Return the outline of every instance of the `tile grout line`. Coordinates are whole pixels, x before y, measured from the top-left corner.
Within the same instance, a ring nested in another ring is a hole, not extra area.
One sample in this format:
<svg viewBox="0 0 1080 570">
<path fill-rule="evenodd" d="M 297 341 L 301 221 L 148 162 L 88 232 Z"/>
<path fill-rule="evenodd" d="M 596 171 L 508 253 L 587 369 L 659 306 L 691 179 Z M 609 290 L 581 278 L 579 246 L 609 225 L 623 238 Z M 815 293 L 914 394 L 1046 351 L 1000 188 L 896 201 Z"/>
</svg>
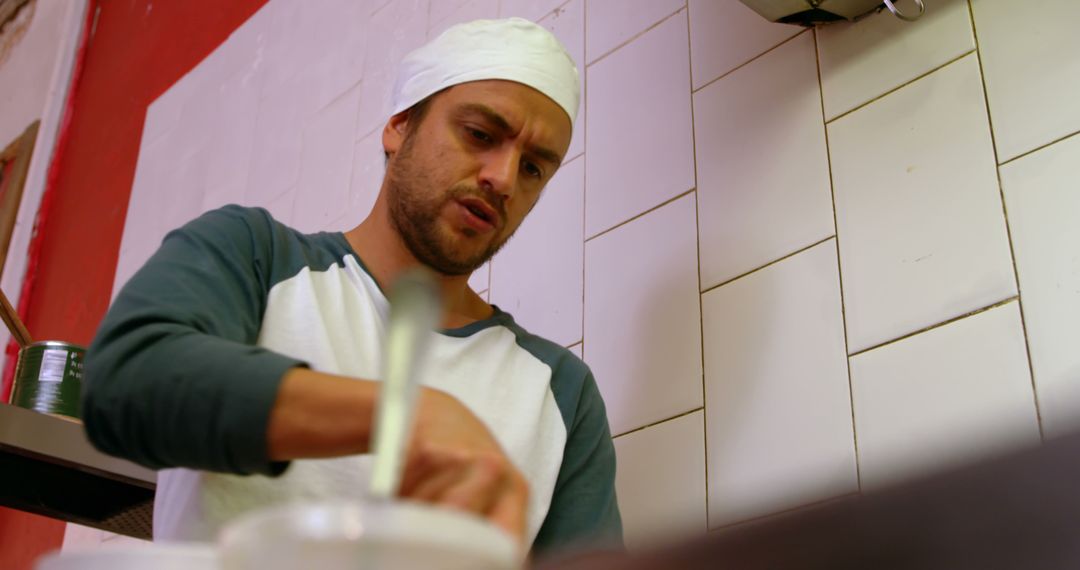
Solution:
<svg viewBox="0 0 1080 570">
<path fill-rule="evenodd" d="M 695 408 L 658 421 L 653 422 L 643 426 L 628 430 L 612 436 L 612 440 L 632 434 L 666 423 L 685 417 L 697 412 L 704 412 L 704 406 L 700 406 Z"/>
<path fill-rule="evenodd" d="M 587 164 L 588 160 L 587 149 L 587 119 L 582 129 L 582 151 L 580 155 L 582 162 L 582 204 L 581 227 L 583 240 L 581 244 L 582 266 L 581 315 L 581 337 L 582 341 L 581 356 L 582 361 L 585 361 L 586 355 L 584 342 L 585 336 L 586 309 L 585 305 L 586 291 L 587 240 L 586 238 L 587 226 L 588 171 Z M 587 48 L 588 36 L 587 32 L 588 18 L 586 6 L 582 5 L 582 44 L 583 58 L 587 58 Z M 587 77 L 588 69 L 587 64 L 579 74 L 584 74 L 586 78 L 584 85 L 584 92 L 580 94 L 580 104 L 588 118 L 588 107 L 587 103 L 588 83 Z"/>
<path fill-rule="evenodd" d="M 785 45 L 812 29 L 808 28 L 799 32 L 775 45 L 756 55 L 746 61 L 710 80 L 696 89 L 692 87 L 692 93 L 698 92 L 723 79 Z"/>
<path fill-rule="evenodd" d="M 836 209 L 836 194 L 829 142 L 828 128 L 824 121 L 825 113 L 819 44 L 818 43 L 818 29 L 814 28 L 814 36 L 815 56 L 819 86 L 819 98 L 821 103 L 822 127 L 825 140 L 826 154 L 830 184 L 830 195 L 833 214 L 837 273 L 840 297 L 840 303 L 844 341 L 844 361 L 849 387 L 849 400 L 856 472 L 857 491 L 862 492 L 861 471 L 861 466 L 856 425 L 853 383 L 849 356 L 847 356 L 850 351 L 846 318 L 846 309 L 839 243 L 838 216 Z"/>
<path fill-rule="evenodd" d="M 835 234 L 826 237 L 815 242 L 767 263 L 737 276 L 726 280 L 702 290 L 701 294 L 707 293 L 719 288 L 756 273 L 822 244 L 836 237 Z"/>
<path fill-rule="evenodd" d="M 427 4 L 427 8 L 425 16 L 425 22 L 424 31 L 425 43 L 430 40 L 432 3 L 429 1 Z M 501 7 L 501 0 L 500 1 L 500 9 Z"/>
<path fill-rule="evenodd" d="M 696 188 L 690 188 L 656 205 L 617 224 L 599 232 L 585 239 L 586 243 L 609 233 L 662 208 L 688 195 L 696 190 Z"/>
<path fill-rule="evenodd" d="M 999 167 L 1008 165 L 1013 162 L 1050 147 L 1080 134 L 1080 130 L 1077 130 L 1052 141 L 1037 147 L 1018 155 L 998 164 Z M 981 60 L 980 62 L 980 69 L 981 67 Z"/>
<path fill-rule="evenodd" d="M 853 108 L 825 121 L 827 125 L 854 113 L 910 85 L 967 57 L 976 52 L 976 49 L 971 49 L 956 57 L 897 86 Z"/>
<path fill-rule="evenodd" d="M 1016 255 L 1001 176 L 1001 166 L 996 166 L 995 171 L 997 179 L 1003 219 L 1005 226 L 1016 287 L 1016 296 L 1029 372 L 1037 423 L 1041 442 L 1046 439 L 1040 405 L 1038 388 L 1036 384 L 1029 337 L 1021 294 L 1019 272 L 1016 259 Z M 992 117 L 990 109 L 984 70 L 979 49 L 979 42 L 972 2 L 968 0 L 968 6 L 971 28 L 976 48 L 976 55 L 987 118 L 994 156 L 994 162 L 999 164 L 998 150 Z"/>
<path fill-rule="evenodd" d="M 858 496 L 860 493 L 846 493 L 836 496 L 814 501 L 810 503 L 788 508 L 778 511 L 748 518 L 729 523 L 713 528 L 708 529 L 709 532 L 723 532 L 733 530 L 743 526 L 750 525 L 800 512 L 809 510 L 829 504 Z"/>
<path fill-rule="evenodd" d="M 549 11 L 545 14 L 539 19 L 536 21 L 538 22 L 560 12 L 566 10 L 566 6 L 570 4 L 574 0 L 565 0 L 560 4 Z M 585 9 L 583 5 L 583 16 L 584 18 Z M 585 34 L 584 26 L 583 25 L 583 38 Z M 583 3 L 586 0 L 582 0 Z M 501 2 L 505 0 L 500 0 Z"/>
<path fill-rule="evenodd" d="M 700 357 L 701 371 L 703 448 L 705 505 L 704 506 L 706 529 L 709 529 L 709 472 L 707 390 L 705 375 L 705 348 L 703 296 L 700 292 L 701 282 L 701 240 L 700 223 L 701 215 L 699 201 L 700 194 L 697 190 L 699 186 L 696 141 L 696 119 L 694 109 L 693 70 L 693 53 L 690 35 L 690 16 L 689 3 L 686 3 L 687 14 L 687 34 L 688 60 L 690 72 L 689 77 L 689 102 L 691 114 L 692 155 L 694 167 L 694 180 L 695 234 L 697 282 L 697 298 L 699 302 L 699 340 L 701 347 Z"/>
<path fill-rule="evenodd" d="M 607 58 L 617 51 L 628 45 L 654 29 L 658 27 L 682 11 L 687 9 L 685 2 L 677 11 L 666 15 L 659 20 L 630 38 L 618 44 L 592 61 L 588 61 L 588 56 L 587 49 L 585 57 L 587 61 L 586 68 L 590 67 Z"/>
<path fill-rule="evenodd" d="M 968 312 L 911 332 L 907 333 L 895 338 L 857 351 L 849 354 L 849 358 L 853 358 L 877 349 L 882 348 L 943 327 L 988 311 L 1002 307 L 1012 302 L 1019 300 L 1019 295 L 1013 295 L 988 305 L 984 306 Z"/>
<path fill-rule="evenodd" d="M 560 11 L 560 10 L 565 11 L 565 7 L 575 0 L 563 0 L 560 4 L 545 12 L 533 21 L 538 24 L 552 15 Z M 510 17 L 505 14 L 503 10 L 504 6 L 503 3 L 507 0 L 499 0 L 499 11 L 498 9 L 499 18 L 506 18 Z"/>
</svg>

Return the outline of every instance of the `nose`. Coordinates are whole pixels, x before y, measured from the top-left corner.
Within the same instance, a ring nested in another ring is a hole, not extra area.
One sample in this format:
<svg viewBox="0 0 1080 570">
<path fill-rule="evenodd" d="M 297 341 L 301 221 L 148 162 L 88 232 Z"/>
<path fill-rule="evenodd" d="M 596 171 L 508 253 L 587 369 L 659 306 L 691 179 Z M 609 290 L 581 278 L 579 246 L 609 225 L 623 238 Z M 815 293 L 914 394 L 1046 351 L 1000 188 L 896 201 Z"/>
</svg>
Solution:
<svg viewBox="0 0 1080 570">
<path fill-rule="evenodd" d="M 512 198 L 517 181 L 520 162 L 520 154 L 514 149 L 505 147 L 493 150 L 484 156 L 479 175 L 479 183 L 500 196 L 504 203 Z"/>
</svg>

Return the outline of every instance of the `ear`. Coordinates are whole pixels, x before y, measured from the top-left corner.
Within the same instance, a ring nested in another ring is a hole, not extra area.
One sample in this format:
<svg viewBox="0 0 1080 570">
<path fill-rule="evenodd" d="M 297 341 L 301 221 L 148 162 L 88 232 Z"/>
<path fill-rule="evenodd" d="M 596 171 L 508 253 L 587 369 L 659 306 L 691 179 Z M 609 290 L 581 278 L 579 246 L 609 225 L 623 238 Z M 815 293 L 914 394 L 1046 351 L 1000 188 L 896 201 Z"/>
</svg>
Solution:
<svg viewBox="0 0 1080 570">
<path fill-rule="evenodd" d="M 384 151 L 389 155 L 392 156 L 400 149 L 407 132 L 409 117 L 409 110 L 405 110 L 391 117 L 384 127 L 382 135 Z"/>
</svg>

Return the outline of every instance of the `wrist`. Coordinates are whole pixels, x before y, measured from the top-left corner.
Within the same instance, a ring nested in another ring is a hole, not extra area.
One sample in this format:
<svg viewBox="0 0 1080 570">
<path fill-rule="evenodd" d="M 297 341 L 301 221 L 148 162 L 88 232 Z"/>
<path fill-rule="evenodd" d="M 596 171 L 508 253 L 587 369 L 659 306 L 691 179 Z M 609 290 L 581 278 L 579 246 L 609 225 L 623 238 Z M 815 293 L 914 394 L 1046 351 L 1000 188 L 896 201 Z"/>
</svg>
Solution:
<svg viewBox="0 0 1080 570">
<path fill-rule="evenodd" d="M 267 434 L 269 457 L 276 461 L 304 458 L 327 458 L 368 452 L 370 447 L 372 422 L 377 398 L 376 382 L 332 375 L 296 367 L 287 372 L 282 380 L 274 406 L 271 411 Z"/>
</svg>

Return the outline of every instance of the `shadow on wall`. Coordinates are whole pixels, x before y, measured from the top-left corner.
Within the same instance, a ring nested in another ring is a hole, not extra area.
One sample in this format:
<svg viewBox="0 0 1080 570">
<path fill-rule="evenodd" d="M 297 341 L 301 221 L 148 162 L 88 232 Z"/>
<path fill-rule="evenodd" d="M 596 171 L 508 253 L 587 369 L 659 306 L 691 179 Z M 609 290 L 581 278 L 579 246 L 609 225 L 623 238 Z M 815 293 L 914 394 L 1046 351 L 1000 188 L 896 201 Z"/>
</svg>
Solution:
<svg viewBox="0 0 1080 570">
<path fill-rule="evenodd" d="M 7 61 L 15 47 L 25 35 L 29 28 L 35 12 L 36 0 L 13 0 L 0 4 L 0 66 Z"/>
</svg>

